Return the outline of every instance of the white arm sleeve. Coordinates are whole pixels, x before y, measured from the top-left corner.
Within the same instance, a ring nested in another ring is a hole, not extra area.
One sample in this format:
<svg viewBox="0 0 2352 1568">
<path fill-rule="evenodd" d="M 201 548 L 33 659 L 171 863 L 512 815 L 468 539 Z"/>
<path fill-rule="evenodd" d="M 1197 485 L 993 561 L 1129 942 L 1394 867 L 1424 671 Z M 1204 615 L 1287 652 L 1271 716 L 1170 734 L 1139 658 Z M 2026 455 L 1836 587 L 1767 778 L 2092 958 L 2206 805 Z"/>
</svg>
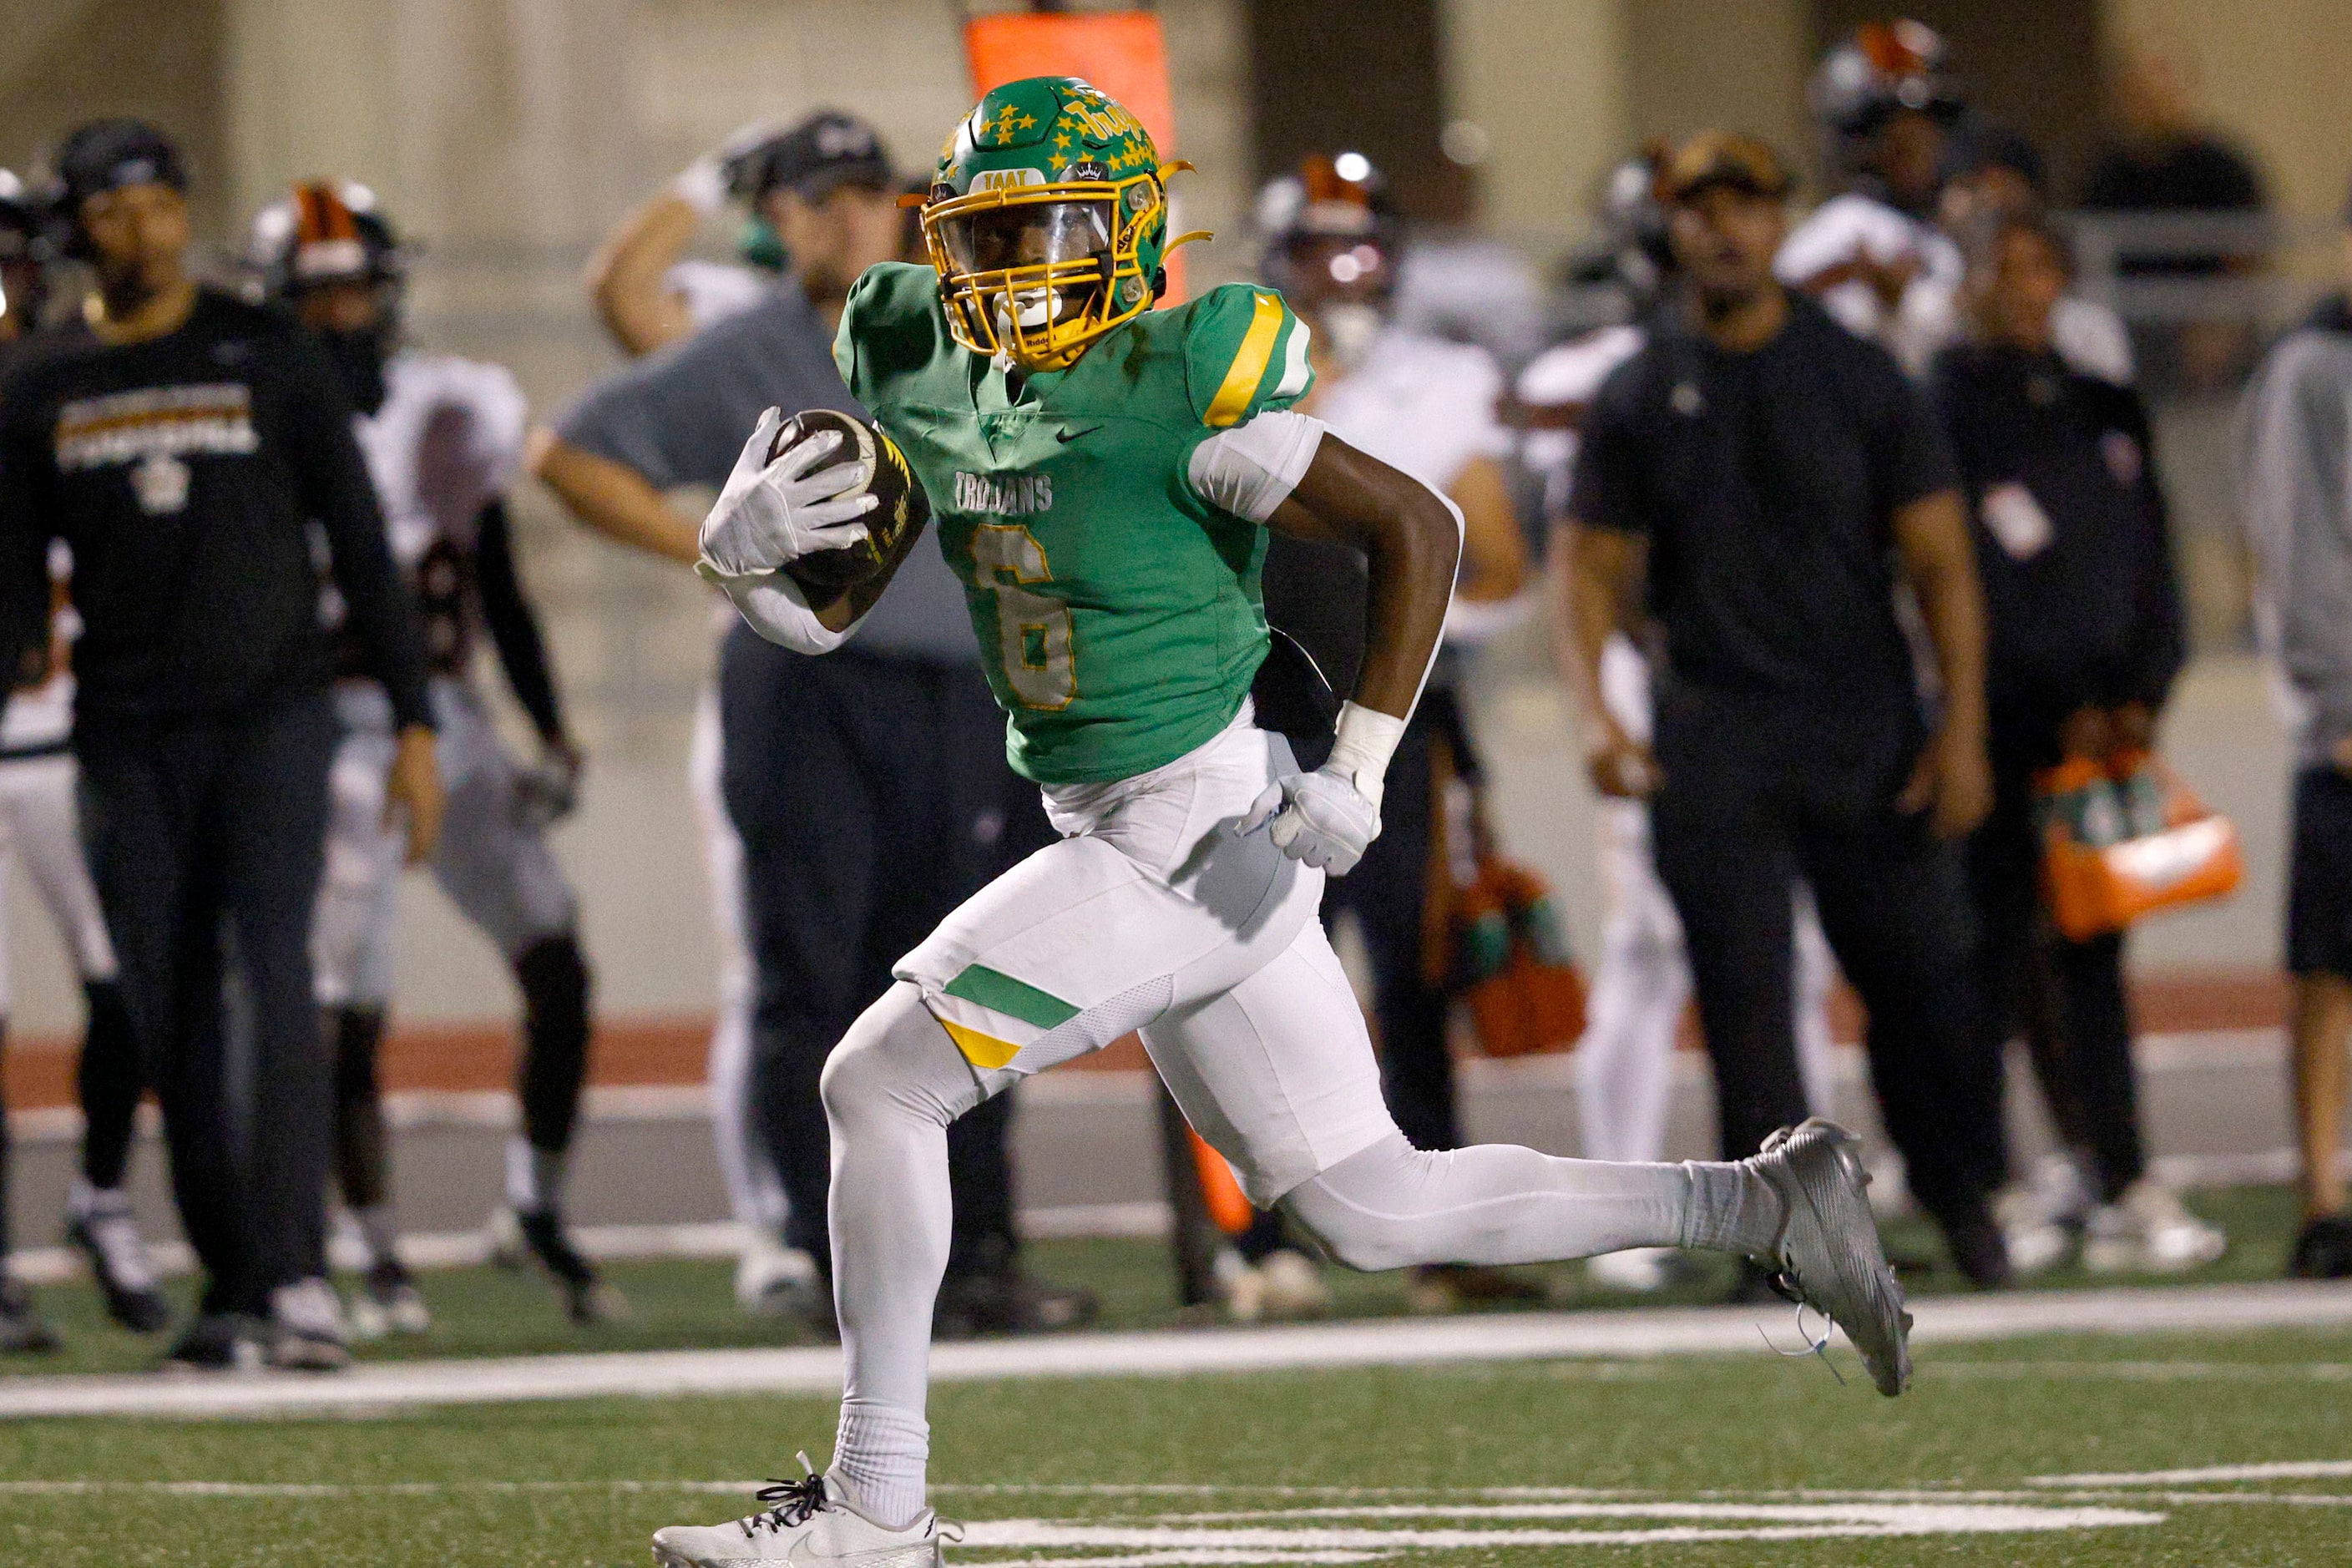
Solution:
<svg viewBox="0 0 2352 1568">
<path fill-rule="evenodd" d="M 1195 447 L 1188 466 L 1187 479 L 1195 495 L 1214 507 L 1254 522 L 1264 523 L 1295 488 L 1309 468 L 1326 428 L 1321 420 L 1285 410 L 1264 412 L 1242 425 L 1223 431 Z"/>
<path fill-rule="evenodd" d="M 705 561 L 697 563 L 698 574 L 722 589 L 751 628 L 766 640 L 806 655 L 823 655 L 839 647 L 854 635 L 864 616 L 837 633 L 824 626 L 809 606 L 797 584 L 782 570 L 730 576 Z"/>
</svg>

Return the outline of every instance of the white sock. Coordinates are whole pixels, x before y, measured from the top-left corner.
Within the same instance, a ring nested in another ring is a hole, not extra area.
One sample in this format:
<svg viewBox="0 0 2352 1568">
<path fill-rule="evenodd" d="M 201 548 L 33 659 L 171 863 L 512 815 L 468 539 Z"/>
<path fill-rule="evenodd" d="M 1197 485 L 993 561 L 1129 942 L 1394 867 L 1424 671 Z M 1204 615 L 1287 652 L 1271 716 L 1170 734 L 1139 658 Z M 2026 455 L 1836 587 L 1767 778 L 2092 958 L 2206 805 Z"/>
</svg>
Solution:
<svg viewBox="0 0 2352 1568">
<path fill-rule="evenodd" d="M 1691 1193 L 1681 1245 L 1689 1247 L 1759 1256 L 1769 1254 L 1780 1234 L 1785 1206 L 1781 1198 L 1754 1168 L 1743 1163 L 1688 1162 L 1682 1168 L 1690 1174 Z"/>
<path fill-rule="evenodd" d="M 920 1413 L 864 1401 L 845 1400 L 840 1414 L 835 1447 L 827 1479 L 845 1482 L 849 1501 L 862 1513 L 888 1529 L 903 1529 L 914 1523 L 924 1510 L 929 1439 L 929 1424 Z"/>
<path fill-rule="evenodd" d="M 824 1088 L 834 1158 L 829 1208 L 835 1300 L 845 1358 L 845 1395 L 832 1466 L 861 1510 L 887 1528 L 904 1528 L 922 1513 L 929 1436 L 925 1410 L 932 1312 L 948 1257 L 953 1222 L 945 1129 L 982 1097 L 972 1073 L 912 985 L 900 981 L 863 1014 L 827 1062 Z"/>
<path fill-rule="evenodd" d="M 362 1234 L 373 1264 L 396 1259 L 397 1225 L 391 1205 L 386 1203 L 353 1211 L 352 1216 Z"/>
<path fill-rule="evenodd" d="M 1620 1163 L 1557 1158 L 1521 1147 L 1495 1144 L 1448 1152 L 1416 1152 L 1399 1132 L 1338 1163 L 1285 1196 L 1285 1205 L 1349 1266 L 1368 1270 L 1440 1263 L 1504 1265 L 1560 1260 L 1638 1247 L 1696 1247 L 1732 1250 L 1764 1249 L 1778 1233 L 1780 1201 L 1751 1169 L 1722 1163 Z"/>
<path fill-rule="evenodd" d="M 509 1205 L 520 1213 L 531 1214 L 560 1209 L 562 1197 L 567 1161 L 566 1154 L 538 1149 L 521 1136 L 510 1137 L 506 1148 L 506 1194 Z"/>
</svg>

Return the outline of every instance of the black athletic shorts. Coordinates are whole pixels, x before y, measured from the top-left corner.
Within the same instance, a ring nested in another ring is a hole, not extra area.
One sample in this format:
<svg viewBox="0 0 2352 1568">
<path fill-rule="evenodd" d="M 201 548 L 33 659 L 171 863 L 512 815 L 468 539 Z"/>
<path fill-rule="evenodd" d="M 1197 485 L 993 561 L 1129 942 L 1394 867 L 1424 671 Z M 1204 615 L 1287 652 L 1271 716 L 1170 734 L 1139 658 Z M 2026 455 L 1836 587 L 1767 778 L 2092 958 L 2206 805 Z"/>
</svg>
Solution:
<svg viewBox="0 0 2352 1568">
<path fill-rule="evenodd" d="M 2319 765 L 2302 769 L 2295 782 L 2286 938 L 2288 969 L 2295 974 L 2326 973 L 2352 978 L 2352 781 L 2332 766 Z"/>
</svg>

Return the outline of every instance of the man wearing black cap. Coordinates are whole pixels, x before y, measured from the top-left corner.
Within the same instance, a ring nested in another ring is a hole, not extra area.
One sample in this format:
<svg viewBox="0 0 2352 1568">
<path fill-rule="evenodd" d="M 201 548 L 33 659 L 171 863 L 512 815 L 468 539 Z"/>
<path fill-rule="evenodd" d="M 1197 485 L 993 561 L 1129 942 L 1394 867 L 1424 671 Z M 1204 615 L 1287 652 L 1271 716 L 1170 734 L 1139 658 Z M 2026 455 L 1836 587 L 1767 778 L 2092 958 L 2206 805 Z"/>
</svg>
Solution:
<svg viewBox="0 0 2352 1568">
<path fill-rule="evenodd" d="M 787 1250 L 772 1295 L 831 1322 L 826 1221 L 831 1143 L 817 1084 L 826 1057 L 862 1007 L 890 985 L 889 966 L 1021 850 L 1025 810 L 1046 837 L 1034 792 L 1014 789 L 959 584 L 933 542 L 919 546 L 849 648 L 809 660 L 761 639 L 733 616 L 720 653 L 719 705 L 724 816 L 740 839 L 744 921 L 754 969 L 749 1121 L 782 1179 Z M 835 370 L 831 343 L 851 286 L 868 266 L 898 258 L 902 227 L 886 151 L 863 123 L 830 111 L 733 152 L 709 173 L 772 225 L 793 268 L 753 307 L 729 314 L 602 383 L 535 440 L 530 466 L 584 522 L 620 541 L 690 564 L 698 555 L 698 524 L 671 507 L 663 492 L 688 486 L 723 487 L 746 435 L 767 408 L 833 407 L 864 416 Z M 958 1205 L 955 1249 L 936 1320 L 942 1335 L 1060 1327 L 1093 1312 L 1089 1297 L 1038 1286 L 1018 1273 L 1006 1148 L 1010 1111 L 990 1107 L 959 1122 L 950 1140 Z M 713 1076 L 722 1127 L 735 1083 Z"/>
<path fill-rule="evenodd" d="M 1997 1163 L 1998 1074 L 1977 1042 L 1969 908 L 1955 845 L 1987 811 L 1982 610 L 1952 462 L 1935 417 L 1885 352 L 1843 331 L 1816 304 L 1773 279 L 1790 179 L 1771 150 L 1747 137 L 1706 133 L 1678 151 L 1664 179 L 1685 297 L 1658 312 L 1651 342 L 1601 386 L 1589 413 L 1569 513 L 1570 594 L 1596 785 L 1605 795 L 1652 800 L 1657 866 L 1683 921 L 1727 1152 L 1741 1155 L 1806 1110 L 1791 1035 L 1791 883 L 1801 875 L 1814 889 L 1824 932 L 1871 1014 L 1867 1045 L 1885 1122 L 1906 1160 L 1913 1192 L 1943 1226 L 1960 1267 L 1980 1284 L 2000 1280 L 2006 1264 L 1986 1207 Z M 1662 635 L 1654 751 L 1624 731 L 1597 699 L 1602 647 L 1612 631 L 1643 638 L 1651 616 Z M 1915 594 L 1942 692 L 1930 724 L 1895 603 L 1899 579 Z"/>
<path fill-rule="evenodd" d="M 9 863 L 22 861 L 83 987 L 87 1023 L 76 1076 L 85 1122 L 81 1166 L 68 1199 L 68 1237 L 88 1256 L 110 1315 L 134 1331 L 153 1331 L 169 1321 L 170 1305 L 158 1289 L 123 1184 L 142 1084 L 136 1041 L 121 995 L 117 962 L 81 844 L 77 805 L 79 773 L 71 752 L 74 686 L 69 650 L 74 626 L 61 591 L 70 565 L 69 552 L 58 543 L 47 563 L 55 584 L 52 651 L 41 679 L 0 693 L 0 884 L 7 881 Z M 46 321 L 57 255 L 55 226 L 46 204 L 7 170 L 0 170 L 0 384 Z M 0 1351 L 42 1348 L 49 1338 L 6 1270 L 8 1156 L 5 1106 L 0 1106 Z M 10 999 L 7 919 L 0 909 L 0 1050 L 5 1050 Z"/>
<path fill-rule="evenodd" d="M 167 138 L 136 121 L 85 124 L 61 148 L 57 171 L 71 245 L 98 279 L 88 331 L 33 353 L 0 391 L 0 658 L 21 677 L 36 674 L 47 648 L 49 541 L 61 537 L 74 553 L 73 601 L 86 626 L 78 647 L 75 748 L 83 772 L 84 832 L 148 1079 L 162 1099 L 182 1222 L 208 1275 L 200 1318 L 173 1354 L 194 1364 L 234 1365 L 250 1356 L 246 1322 L 268 1316 L 270 1358 L 282 1366 L 339 1366 L 347 1354 L 325 1268 L 323 1209 L 331 1106 L 329 1069 L 312 1000 L 308 932 L 319 879 L 334 721 L 327 692 L 333 645 L 320 614 L 310 529 L 322 531 L 344 612 L 399 719 L 392 799 L 409 815 L 411 854 L 429 853 L 441 810 L 418 630 L 388 555 L 383 523 L 335 375 L 315 342 L 289 323 L 189 279 L 185 165 Z M 232 930 L 251 1005 L 254 1054 L 250 1114 L 233 1115 L 227 1101 L 219 991 L 224 922 Z M 233 1154 L 232 1123 L 249 1128 L 245 1159 Z"/>
<path fill-rule="evenodd" d="M 794 264 L 821 267 L 839 232 L 826 233 L 828 216 L 862 228 L 886 221 L 870 196 L 894 188 L 887 153 L 872 129 L 853 117 L 828 110 L 786 129 L 765 120 L 747 125 L 694 162 L 628 216 L 598 250 L 589 268 L 590 297 L 609 333 L 633 356 L 650 353 L 719 319 L 760 303 L 779 272 Z M 742 210 L 743 225 L 736 244 L 740 266 L 697 259 L 685 255 L 700 225 L 731 204 Z M 785 244 L 786 230 L 797 236 L 798 247 Z"/>
</svg>

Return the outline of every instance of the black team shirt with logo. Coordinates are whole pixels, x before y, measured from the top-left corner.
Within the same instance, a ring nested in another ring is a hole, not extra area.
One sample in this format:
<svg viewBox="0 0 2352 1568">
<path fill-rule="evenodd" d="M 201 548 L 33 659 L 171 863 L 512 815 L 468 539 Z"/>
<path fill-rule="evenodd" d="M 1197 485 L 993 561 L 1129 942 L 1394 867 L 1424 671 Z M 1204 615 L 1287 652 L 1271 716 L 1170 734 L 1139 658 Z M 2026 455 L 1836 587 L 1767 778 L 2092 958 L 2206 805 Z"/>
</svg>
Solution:
<svg viewBox="0 0 2352 1568">
<path fill-rule="evenodd" d="M 71 595 L 85 626 L 76 651 L 79 715 L 128 719 L 245 711 L 327 683 L 336 653 L 312 547 L 314 524 L 349 624 L 402 723 L 427 721 L 425 662 L 414 609 L 394 569 L 346 400 L 318 343 L 288 319 L 205 289 L 180 330 L 142 342 L 108 347 L 79 332 L 32 343 L 0 386 L 0 648 L 15 669 L 19 654 L 46 638 L 48 612 L 46 552 L 52 535 L 68 542 L 75 563 Z"/>
</svg>

